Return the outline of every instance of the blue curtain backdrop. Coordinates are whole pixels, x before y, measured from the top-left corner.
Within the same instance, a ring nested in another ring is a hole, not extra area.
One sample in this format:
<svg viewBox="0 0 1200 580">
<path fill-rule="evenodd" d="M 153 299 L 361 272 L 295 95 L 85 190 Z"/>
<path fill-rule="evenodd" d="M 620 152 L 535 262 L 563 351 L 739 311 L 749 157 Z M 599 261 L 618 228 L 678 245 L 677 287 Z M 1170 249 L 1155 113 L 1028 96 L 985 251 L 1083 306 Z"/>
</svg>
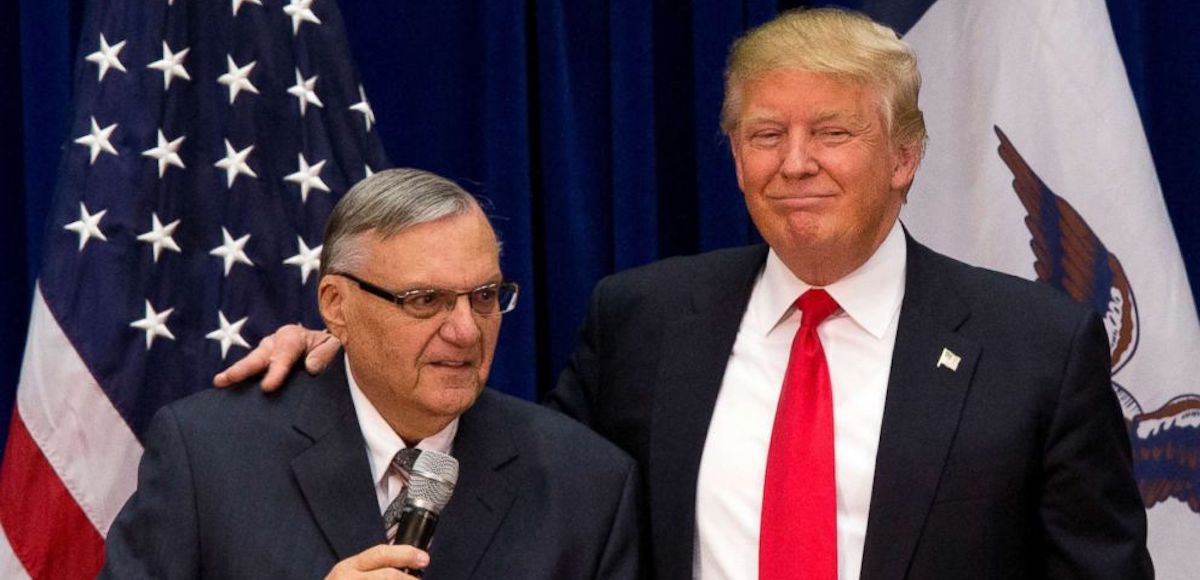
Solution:
<svg viewBox="0 0 1200 580">
<path fill-rule="evenodd" d="M 754 0 L 715 2 L 646 2 L 642 0 L 496 0 L 490 1 L 408 0 L 391 2 L 343 2 L 341 8 L 364 85 L 378 119 L 378 130 L 394 164 L 429 169 L 450 177 L 490 200 L 504 247 L 504 269 L 525 288 L 521 307 L 506 319 L 492 384 L 504 390 L 534 399 L 550 384 L 569 352 L 592 285 L 605 274 L 661 258 L 755 241 L 717 124 L 723 62 L 728 45 L 739 32 L 801 2 Z M 55 180 L 70 100 L 83 0 L 19 0 L 0 7 L 0 92 L 5 140 L 0 140 L 0 167 L 7 183 L 0 219 L 0 241 L 8 260 L 0 297 L 0 450 L 17 384 L 33 284 L 39 268 L 40 242 L 48 225 L 44 220 Z M 1109 8 L 1195 295 L 1200 298 L 1200 117 L 1200 3 L 1108 0 Z M 913 25 L 911 6 L 897 11 L 897 2 L 841 2 L 866 10 L 902 31 Z M 910 0 L 905 4 L 928 5 L 930 0 Z"/>
</svg>

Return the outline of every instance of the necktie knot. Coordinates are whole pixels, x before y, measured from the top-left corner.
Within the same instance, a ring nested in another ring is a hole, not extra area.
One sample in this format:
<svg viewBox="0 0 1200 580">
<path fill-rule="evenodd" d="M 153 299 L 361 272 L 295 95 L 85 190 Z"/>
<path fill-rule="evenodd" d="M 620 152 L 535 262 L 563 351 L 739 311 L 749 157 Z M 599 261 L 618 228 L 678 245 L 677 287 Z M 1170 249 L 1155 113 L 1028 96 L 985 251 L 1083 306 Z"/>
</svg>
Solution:
<svg viewBox="0 0 1200 580">
<path fill-rule="evenodd" d="M 802 313 L 801 328 L 814 329 L 840 308 L 838 304 L 824 289 L 813 288 L 807 291 L 796 300 L 796 307 Z"/>
<path fill-rule="evenodd" d="M 413 447 L 408 447 L 400 450 L 396 453 L 391 462 L 392 466 L 401 473 L 407 475 L 411 472 L 417 458 L 421 453 L 420 449 Z"/>
</svg>

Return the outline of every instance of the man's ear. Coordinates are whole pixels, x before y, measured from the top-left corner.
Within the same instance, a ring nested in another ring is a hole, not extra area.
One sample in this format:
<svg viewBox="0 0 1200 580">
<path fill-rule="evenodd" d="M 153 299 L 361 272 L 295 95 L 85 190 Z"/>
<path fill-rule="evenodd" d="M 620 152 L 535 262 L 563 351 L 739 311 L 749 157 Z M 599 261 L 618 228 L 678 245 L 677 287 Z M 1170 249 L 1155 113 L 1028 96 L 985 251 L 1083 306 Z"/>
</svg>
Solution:
<svg viewBox="0 0 1200 580">
<path fill-rule="evenodd" d="M 346 325 L 345 307 L 346 303 L 346 287 L 343 280 L 337 276 L 325 276 L 320 279 L 318 290 L 318 304 L 320 313 L 328 331 L 344 343 L 346 339 L 345 329 Z"/>
<path fill-rule="evenodd" d="M 745 192 L 741 159 L 740 139 L 735 132 L 731 131 L 727 136 L 728 144 L 730 148 L 731 156 L 735 170 L 735 176 L 737 180 L 738 186 L 741 191 Z"/>
<path fill-rule="evenodd" d="M 920 142 L 896 146 L 893 157 L 893 165 L 890 184 L 893 190 L 904 192 L 905 198 L 914 179 L 916 170 L 922 157 L 923 149 Z"/>
</svg>

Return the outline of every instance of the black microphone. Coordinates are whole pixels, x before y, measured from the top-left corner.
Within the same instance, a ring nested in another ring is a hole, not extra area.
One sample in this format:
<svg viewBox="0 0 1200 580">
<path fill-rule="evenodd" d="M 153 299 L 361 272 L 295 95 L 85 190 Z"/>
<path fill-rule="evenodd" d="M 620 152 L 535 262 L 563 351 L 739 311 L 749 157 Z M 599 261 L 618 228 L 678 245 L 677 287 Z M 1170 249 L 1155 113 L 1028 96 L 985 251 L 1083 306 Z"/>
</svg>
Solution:
<svg viewBox="0 0 1200 580">
<path fill-rule="evenodd" d="M 421 450 L 409 471 L 409 480 L 404 492 L 406 497 L 398 520 L 394 544 L 407 544 L 428 551 L 440 514 L 448 503 L 456 485 L 459 469 L 458 461 L 449 455 L 429 450 Z M 406 573 L 418 577 L 422 577 L 422 570 L 403 569 Z"/>
</svg>

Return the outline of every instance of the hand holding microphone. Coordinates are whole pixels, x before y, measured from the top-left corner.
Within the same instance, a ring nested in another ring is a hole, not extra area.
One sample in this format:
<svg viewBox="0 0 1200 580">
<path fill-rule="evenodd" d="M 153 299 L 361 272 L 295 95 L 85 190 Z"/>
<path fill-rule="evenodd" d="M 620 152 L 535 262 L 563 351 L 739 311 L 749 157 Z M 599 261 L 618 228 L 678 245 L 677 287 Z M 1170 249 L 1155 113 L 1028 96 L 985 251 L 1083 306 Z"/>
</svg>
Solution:
<svg viewBox="0 0 1200 580">
<path fill-rule="evenodd" d="M 400 569 L 421 569 L 428 565 L 429 557 L 427 553 L 411 546 L 380 544 L 367 549 L 338 563 L 326 576 L 325 580 L 349 580 L 361 578 L 393 578 L 397 580 L 407 580 L 419 576 L 404 572 Z M 387 574 L 380 575 L 380 571 Z"/>
<path fill-rule="evenodd" d="M 451 456 L 433 451 L 413 449 L 411 453 L 403 453 L 397 458 L 398 468 L 407 474 L 405 488 L 384 514 L 385 524 L 390 534 L 394 526 L 395 534 L 391 544 L 378 545 L 340 562 L 331 571 L 325 580 L 340 580 L 359 577 L 375 571 L 389 570 L 403 572 L 405 577 L 420 578 L 429 561 L 428 550 L 441 512 L 449 502 L 458 478 L 458 462 Z"/>
<path fill-rule="evenodd" d="M 394 514 L 391 506 L 385 516 L 385 524 L 391 529 L 391 519 L 395 519 L 396 531 L 392 544 L 409 545 L 424 551 L 428 550 L 441 512 L 449 502 L 457 481 L 459 468 L 457 460 L 446 454 L 433 451 L 413 449 L 416 453 L 405 458 L 406 463 L 411 459 L 412 464 L 400 466 L 409 473 L 407 484 L 402 492 L 403 502 L 398 514 Z M 420 577 L 420 569 L 403 569 L 410 574 Z"/>
</svg>

